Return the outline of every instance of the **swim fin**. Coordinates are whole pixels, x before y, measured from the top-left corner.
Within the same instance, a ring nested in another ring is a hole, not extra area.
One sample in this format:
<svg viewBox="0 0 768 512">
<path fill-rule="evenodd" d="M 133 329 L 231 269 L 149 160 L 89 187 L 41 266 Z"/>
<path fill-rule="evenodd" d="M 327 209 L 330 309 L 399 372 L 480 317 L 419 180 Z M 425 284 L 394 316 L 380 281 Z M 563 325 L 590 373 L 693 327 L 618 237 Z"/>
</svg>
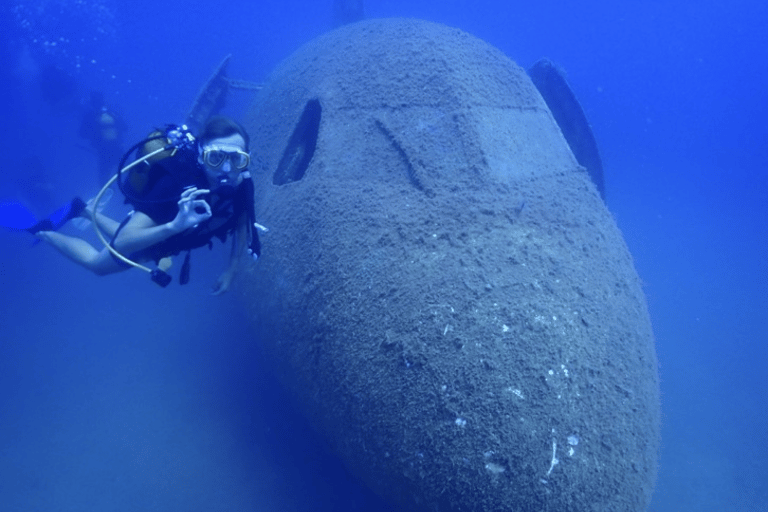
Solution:
<svg viewBox="0 0 768 512">
<path fill-rule="evenodd" d="M 78 197 L 75 198 L 54 212 L 49 217 L 38 222 L 33 225 L 26 228 L 20 228 L 34 234 L 40 231 L 56 231 L 66 224 L 67 222 L 80 216 L 83 211 L 86 207 L 86 203 Z"/>
</svg>

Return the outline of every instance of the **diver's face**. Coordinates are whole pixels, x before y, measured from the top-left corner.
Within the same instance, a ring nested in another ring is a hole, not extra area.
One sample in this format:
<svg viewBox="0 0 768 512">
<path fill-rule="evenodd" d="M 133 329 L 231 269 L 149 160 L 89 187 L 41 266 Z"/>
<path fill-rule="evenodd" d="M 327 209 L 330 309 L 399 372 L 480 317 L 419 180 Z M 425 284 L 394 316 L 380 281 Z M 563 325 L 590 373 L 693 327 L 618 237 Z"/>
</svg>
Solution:
<svg viewBox="0 0 768 512">
<path fill-rule="evenodd" d="M 242 136 L 237 133 L 230 136 L 211 140 L 200 148 L 199 162 L 204 166 L 211 191 L 226 186 L 235 187 L 239 186 L 243 179 L 242 173 L 247 170 L 250 159 L 245 149 L 245 142 Z"/>
</svg>

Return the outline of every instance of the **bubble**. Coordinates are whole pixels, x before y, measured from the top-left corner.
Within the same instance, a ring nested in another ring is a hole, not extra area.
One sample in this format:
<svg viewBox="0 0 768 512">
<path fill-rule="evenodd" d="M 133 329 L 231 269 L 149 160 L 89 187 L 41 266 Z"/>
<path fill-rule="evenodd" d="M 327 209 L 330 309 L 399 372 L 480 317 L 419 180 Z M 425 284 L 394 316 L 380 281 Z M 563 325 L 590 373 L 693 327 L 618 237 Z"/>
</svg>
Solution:
<svg viewBox="0 0 768 512">
<path fill-rule="evenodd" d="M 108 50 L 109 46 L 116 42 L 117 27 L 112 0 L 16 0 L 12 10 L 15 21 L 27 41 L 45 55 L 59 65 L 75 70 L 79 61 L 79 55 L 91 55 L 98 50 Z"/>
</svg>

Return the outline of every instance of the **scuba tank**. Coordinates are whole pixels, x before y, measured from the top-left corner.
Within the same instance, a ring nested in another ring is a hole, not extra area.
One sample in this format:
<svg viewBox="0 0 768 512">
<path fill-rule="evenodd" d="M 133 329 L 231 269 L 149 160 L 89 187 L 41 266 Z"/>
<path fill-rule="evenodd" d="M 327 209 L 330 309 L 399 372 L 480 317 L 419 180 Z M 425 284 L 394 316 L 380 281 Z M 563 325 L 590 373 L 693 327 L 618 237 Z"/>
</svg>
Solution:
<svg viewBox="0 0 768 512">
<path fill-rule="evenodd" d="M 136 206 L 140 204 L 176 202 L 180 193 L 188 182 L 190 169 L 197 169 L 198 147 L 197 141 L 185 125 L 168 125 L 162 130 L 154 130 L 143 140 L 131 147 L 121 160 L 117 176 L 118 187 L 125 197 L 125 202 Z M 158 198 L 156 191 L 151 199 L 148 194 L 154 187 L 162 179 L 164 183 L 164 189 Z M 126 163 L 133 158 L 131 165 Z"/>
</svg>

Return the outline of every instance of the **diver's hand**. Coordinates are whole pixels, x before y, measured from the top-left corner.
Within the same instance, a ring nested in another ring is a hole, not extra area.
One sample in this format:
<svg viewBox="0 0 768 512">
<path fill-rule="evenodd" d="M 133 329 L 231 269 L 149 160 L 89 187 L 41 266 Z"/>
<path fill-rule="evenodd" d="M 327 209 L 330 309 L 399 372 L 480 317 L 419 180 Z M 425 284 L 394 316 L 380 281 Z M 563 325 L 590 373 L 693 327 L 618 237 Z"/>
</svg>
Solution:
<svg viewBox="0 0 768 512">
<path fill-rule="evenodd" d="M 225 270 L 219 277 L 212 290 L 212 295 L 220 295 L 228 291 L 231 285 L 235 272 L 230 270 Z"/>
<path fill-rule="evenodd" d="M 197 198 L 211 192 L 206 189 L 199 189 L 192 187 L 184 190 L 178 203 L 179 211 L 177 215 L 171 223 L 171 226 L 174 232 L 180 233 L 190 228 L 194 228 L 202 222 L 209 219 L 212 215 L 211 208 L 205 200 Z"/>
</svg>

